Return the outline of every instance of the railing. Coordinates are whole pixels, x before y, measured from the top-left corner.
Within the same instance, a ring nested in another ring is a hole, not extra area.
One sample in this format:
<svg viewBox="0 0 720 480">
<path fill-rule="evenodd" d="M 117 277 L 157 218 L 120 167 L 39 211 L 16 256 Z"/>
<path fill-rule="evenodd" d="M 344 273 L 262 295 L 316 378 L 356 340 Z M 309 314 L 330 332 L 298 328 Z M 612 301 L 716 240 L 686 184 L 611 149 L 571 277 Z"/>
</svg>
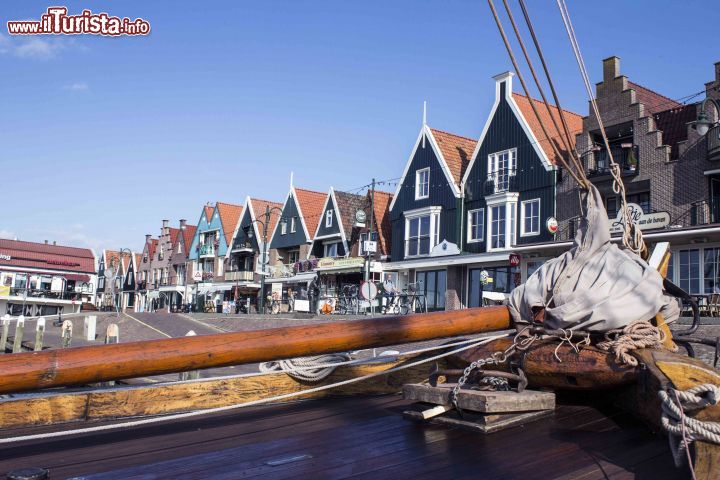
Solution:
<svg viewBox="0 0 720 480">
<path fill-rule="evenodd" d="M 253 281 L 254 277 L 254 272 L 250 271 L 231 271 L 225 273 L 225 281 Z"/>
<path fill-rule="evenodd" d="M 317 266 L 317 259 L 309 259 L 307 260 L 299 261 L 294 263 L 268 266 L 268 270 L 270 278 L 280 278 L 291 277 L 299 273 L 310 272 L 314 271 Z"/>
<path fill-rule="evenodd" d="M 639 150 L 637 144 L 631 147 L 611 147 L 610 151 L 614 160 L 619 166 L 623 175 L 637 175 L 639 159 Z M 610 157 L 604 148 L 593 153 L 594 161 L 594 166 L 588 168 L 588 177 L 610 175 Z"/>
<path fill-rule="evenodd" d="M 215 248 L 214 244 L 203 244 L 205 245 L 200 245 L 199 250 L 199 254 L 201 257 L 206 256 L 214 256 L 215 254 Z"/>
<path fill-rule="evenodd" d="M 516 169 L 503 169 L 496 172 L 489 173 L 485 183 L 485 194 L 488 195 L 518 190 L 517 184 Z"/>
<path fill-rule="evenodd" d="M 59 292 L 54 292 L 49 290 L 39 289 L 33 289 L 21 287 L 10 287 L 9 296 L 31 299 L 42 298 L 58 300 L 79 301 L 84 294 L 86 295 L 91 292 L 73 291 L 66 290 Z"/>
<path fill-rule="evenodd" d="M 706 135 L 707 140 L 708 156 L 708 160 L 720 160 L 720 124 L 710 129 Z"/>
</svg>

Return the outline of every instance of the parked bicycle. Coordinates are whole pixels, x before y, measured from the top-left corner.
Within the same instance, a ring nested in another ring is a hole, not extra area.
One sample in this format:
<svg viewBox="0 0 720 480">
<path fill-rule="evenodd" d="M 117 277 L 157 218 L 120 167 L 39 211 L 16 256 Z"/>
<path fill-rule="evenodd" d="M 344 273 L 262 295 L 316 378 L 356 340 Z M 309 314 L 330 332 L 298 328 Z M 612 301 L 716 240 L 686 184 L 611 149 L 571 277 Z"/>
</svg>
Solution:
<svg viewBox="0 0 720 480">
<path fill-rule="evenodd" d="M 359 309 L 359 302 L 358 297 L 359 289 L 357 285 L 349 284 L 342 287 L 337 303 L 336 310 L 341 314 L 357 314 Z"/>
</svg>

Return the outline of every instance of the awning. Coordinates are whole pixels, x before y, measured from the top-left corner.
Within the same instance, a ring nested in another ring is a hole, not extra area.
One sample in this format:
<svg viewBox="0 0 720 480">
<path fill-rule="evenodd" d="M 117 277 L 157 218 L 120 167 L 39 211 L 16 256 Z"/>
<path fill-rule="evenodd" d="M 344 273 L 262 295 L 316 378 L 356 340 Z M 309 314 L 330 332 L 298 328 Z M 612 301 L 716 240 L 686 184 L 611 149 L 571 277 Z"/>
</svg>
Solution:
<svg viewBox="0 0 720 480">
<path fill-rule="evenodd" d="M 288 277 L 268 278 L 266 279 L 266 283 L 306 283 L 312 280 L 316 276 L 316 272 L 306 272 L 300 273 L 296 275 Z"/>
<path fill-rule="evenodd" d="M 88 275 L 82 274 L 64 274 L 60 275 L 57 275 L 63 277 L 68 281 L 75 281 L 84 282 L 86 283 L 90 281 L 90 277 Z"/>
<path fill-rule="evenodd" d="M 509 251 L 497 253 L 490 253 L 463 255 L 456 255 L 444 257 L 425 257 L 417 259 L 396 262 L 384 263 L 384 271 L 396 271 L 410 269 L 433 267 L 438 267 L 479 263 L 509 262 Z"/>
</svg>

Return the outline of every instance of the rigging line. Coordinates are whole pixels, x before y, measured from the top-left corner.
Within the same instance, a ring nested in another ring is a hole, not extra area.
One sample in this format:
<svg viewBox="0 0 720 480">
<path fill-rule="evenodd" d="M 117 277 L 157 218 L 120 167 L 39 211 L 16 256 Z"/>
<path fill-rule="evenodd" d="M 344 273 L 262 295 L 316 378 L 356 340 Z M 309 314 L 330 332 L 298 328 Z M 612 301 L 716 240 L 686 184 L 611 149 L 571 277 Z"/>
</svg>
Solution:
<svg viewBox="0 0 720 480">
<path fill-rule="evenodd" d="M 563 110 L 551 76 L 543 53 L 536 35 L 535 31 L 525 4 L 524 0 L 519 0 L 519 3 L 523 12 L 524 18 L 542 65 L 557 108 L 558 110 L 565 134 L 570 141 L 572 138 L 571 133 L 567 123 L 564 110 Z M 573 149 L 573 152 L 576 156 L 578 162 L 582 163 L 579 155 L 576 149 Z"/>
<path fill-rule="evenodd" d="M 623 223 L 623 244 L 634 252 L 639 255 L 646 249 L 642 236 L 642 233 L 630 218 L 630 213 L 627 207 L 627 202 L 624 184 L 621 176 L 620 167 L 615 161 L 610 148 L 605 128 L 600 115 L 596 100 L 592 92 L 592 88 L 571 20 L 564 0 L 556 0 L 577 62 L 594 112 L 601 132 L 611 166 L 611 173 L 613 177 L 613 191 L 621 197 L 621 203 Z"/>
<path fill-rule="evenodd" d="M 521 73 L 516 60 L 493 3 L 493 0 L 487 0 L 498 28 L 504 43 L 522 86 L 526 96 L 531 99 L 528 88 Z M 565 160 L 560 154 L 554 142 L 550 142 L 551 145 L 555 154 L 571 176 L 582 186 L 587 188 L 587 179 L 581 180 L 579 176 L 571 169 Z M 545 137 L 551 138 L 540 118 L 537 108 L 532 100 L 530 100 L 529 103 L 540 125 Z"/>
<path fill-rule="evenodd" d="M 562 142 L 566 153 L 577 169 L 582 171 L 582 168 L 573 152 L 569 137 L 563 136 L 562 132 L 552 112 L 544 91 L 537 75 L 530 57 L 524 43 L 507 0 L 502 0 L 511 24 L 535 83 L 537 87 L 552 123 Z"/>
</svg>

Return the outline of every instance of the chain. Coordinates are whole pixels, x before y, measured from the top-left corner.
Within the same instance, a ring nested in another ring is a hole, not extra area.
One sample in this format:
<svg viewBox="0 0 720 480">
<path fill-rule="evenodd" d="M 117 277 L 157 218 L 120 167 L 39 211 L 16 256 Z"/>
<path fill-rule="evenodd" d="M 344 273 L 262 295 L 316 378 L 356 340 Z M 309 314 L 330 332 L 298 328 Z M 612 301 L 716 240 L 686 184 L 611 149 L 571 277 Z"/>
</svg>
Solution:
<svg viewBox="0 0 720 480">
<path fill-rule="evenodd" d="M 471 373 L 475 370 L 486 365 L 500 365 L 506 363 L 511 356 L 518 352 L 527 350 L 539 336 L 535 334 L 530 334 L 530 327 L 526 327 L 514 337 L 513 342 L 508 348 L 503 351 L 498 351 L 486 358 L 474 361 L 464 370 L 462 375 L 453 389 L 451 395 L 451 400 L 454 408 L 459 412 L 461 411 L 458 404 L 458 394 L 468 379 Z"/>
</svg>

